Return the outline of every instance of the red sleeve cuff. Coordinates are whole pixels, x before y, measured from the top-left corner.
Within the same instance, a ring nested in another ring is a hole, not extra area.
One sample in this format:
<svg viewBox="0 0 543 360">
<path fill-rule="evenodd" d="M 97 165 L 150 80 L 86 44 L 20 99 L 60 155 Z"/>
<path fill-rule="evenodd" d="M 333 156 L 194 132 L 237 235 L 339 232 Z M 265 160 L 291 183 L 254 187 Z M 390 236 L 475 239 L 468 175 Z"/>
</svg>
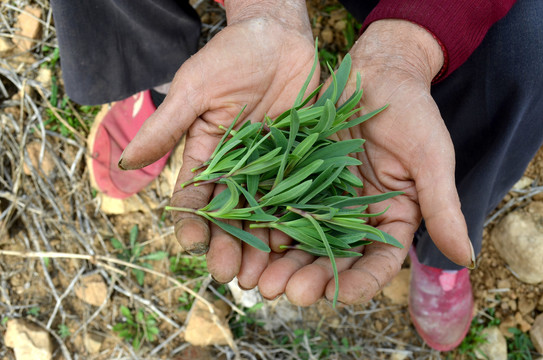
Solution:
<svg viewBox="0 0 543 360">
<path fill-rule="evenodd" d="M 216 2 L 224 6 L 224 0 L 213 0 Z"/>
<path fill-rule="evenodd" d="M 516 0 L 456 0 L 452 1 L 432 0 L 381 0 L 366 19 L 363 25 L 363 30 L 373 22 L 382 19 L 404 19 L 418 24 L 428 30 L 440 44 L 444 52 L 445 62 L 441 72 L 435 77 L 434 82 L 444 79 L 466 61 L 467 59 L 480 44 L 490 27 L 497 21 L 506 15 Z"/>
</svg>

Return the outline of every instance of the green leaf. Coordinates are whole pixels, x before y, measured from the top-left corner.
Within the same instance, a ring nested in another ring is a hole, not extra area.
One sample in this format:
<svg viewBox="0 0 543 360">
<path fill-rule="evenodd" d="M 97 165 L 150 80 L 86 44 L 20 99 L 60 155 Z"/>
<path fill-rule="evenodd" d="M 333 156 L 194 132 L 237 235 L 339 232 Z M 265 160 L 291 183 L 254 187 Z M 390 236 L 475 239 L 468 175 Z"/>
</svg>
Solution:
<svg viewBox="0 0 543 360">
<path fill-rule="evenodd" d="M 226 139 L 230 134 L 231 131 L 241 116 L 246 107 L 246 104 L 240 111 L 235 118 L 223 135 L 223 136 L 216 147 L 210 158 L 210 160 L 214 159 L 217 154 L 221 149 Z"/>
<path fill-rule="evenodd" d="M 272 126 L 271 128 L 270 126 L 270 131 L 272 135 L 272 137 L 277 147 L 281 148 L 285 152 L 288 146 L 288 141 L 286 137 L 284 135 L 282 131 L 277 128 Z"/>
<path fill-rule="evenodd" d="M 348 198 L 340 196 L 336 197 L 332 197 L 324 201 L 325 204 L 341 208 L 360 205 L 364 205 L 376 203 L 387 200 L 395 196 L 404 194 L 404 192 L 398 191 L 393 191 L 386 193 L 377 195 L 363 196 L 351 198 Z"/>
<path fill-rule="evenodd" d="M 353 174 L 352 174 L 348 168 L 344 168 L 342 172 L 339 174 L 339 178 L 341 179 L 348 184 L 349 184 L 355 187 L 362 188 L 363 186 L 363 182 L 357 177 Z"/>
<path fill-rule="evenodd" d="M 357 106 L 360 101 L 363 94 L 363 92 L 361 89 L 361 76 L 359 72 L 357 72 L 356 77 L 356 89 L 349 99 L 338 108 L 337 111 L 338 114 L 342 114 L 350 112 L 351 110 Z"/>
<path fill-rule="evenodd" d="M 324 160 L 315 160 L 314 162 L 304 167 L 292 174 L 281 182 L 269 192 L 260 199 L 261 202 L 265 202 L 272 197 L 282 193 L 296 185 L 299 184 L 316 171 L 322 164 Z"/>
<path fill-rule="evenodd" d="M 282 160 L 282 156 L 277 155 L 281 150 L 281 148 L 277 148 L 266 154 L 242 168 L 236 171 L 236 174 L 253 175 L 260 175 L 265 172 L 271 169 L 278 167 Z"/>
<path fill-rule="evenodd" d="M 308 194 L 298 202 L 301 204 L 305 204 L 314 198 L 318 194 L 329 186 L 337 178 L 344 167 L 339 167 L 334 171 L 333 165 L 330 165 L 327 169 L 322 172 L 314 181 L 312 185 L 308 190 Z M 332 170 L 334 172 L 332 175 Z"/>
<path fill-rule="evenodd" d="M 327 99 L 324 106 L 324 110 L 316 126 L 309 130 L 311 133 L 315 133 L 319 134 L 326 130 L 330 129 L 336 117 L 336 110 L 334 105 L 330 99 Z"/>
<path fill-rule="evenodd" d="M 111 242 L 113 247 L 118 250 L 120 250 L 124 249 L 124 246 L 119 240 L 115 238 L 111 238 Z"/>
<path fill-rule="evenodd" d="M 167 257 L 168 255 L 168 253 L 164 251 L 158 251 L 141 257 L 142 260 L 157 260 L 155 261 L 161 260 Z"/>
<path fill-rule="evenodd" d="M 131 228 L 129 238 L 131 247 L 134 247 L 139 233 L 138 225 L 135 225 Z"/>
<path fill-rule="evenodd" d="M 318 63 L 318 39 L 315 39 L 315 50 L 314 61 L 311 70 L 302 87 L 294 103 L 294 107 L 299 106 L 302 102 L 303 97 L 308 86 L 313 77 L 315 71 Z"/>
<path fill-rule="evenodd" d="M 366 234 L 366 238 L 370 240 L 378 241 L 386 243 L 399 248 L 404 248 L 404 246 L 397 240 L 394 237 L 387 233 L 381 230 L 377 229 L 374 229 L 379 232 L 381 236 L 377 236 L 374 234 L 370 233 Z"/>
<path fill-rule="evenodd" d="M 326 249 L 320 248 L 313 248 L 303 244 L 299 244 L 294 247 L 297 249 L 302 250 L 316 256 L 325 257 L 329 257 Z M 362 254 L 353 251 L 334 249 L 332 249 L 333 256 L 341 258 L 346 257 L 361 257 Z"/>
<path fill-rule="evenodd" d="M 252 146 L 238 163 L 228 174 L 229 175 L 233 173 L 240 168 L 245 164 L 247 160 L 251 155 L 259 146 L 261 144 L 272 134 L 268 133 L 259 140 L 259 142 Z"/>
<path fill-rule="evenodd" d="M 328 256 L 331 262 L 334 277 L 335 285 L 335 291 L 333 301 L 333 307 L 337 306 L 336 305 L 339 292 L 339 283 L 337 266 L 335 260 L 334 254 L 326 237 L 323 230 L 317 221 L 313 217 L 308 214 L 305 214 L 301 216 L 305 216 L 313 225 L 318 232 L 325 247 Z M 287 210 L 294 211 L 295 209 L 288 207 Z"/>
<path fill-rule="evenodd" d="M 122 331 L 126 329 L 127 325 L 126 323 L 116 323 L 112 328 L 112 329 L 114 332 L 118 332 Z"/>
<path fill-rule="evenodd" d="M 227 181 L 227 187 L 229 190 L 230 196 L 223 206 L 214 213 L 217 215 L 225 214 L 227 213 L 236 207 L 239 203 L 239 193 L 237 188 L 233 183 L 232 181 Z"/>
<path fill-rule="evenodd" d="M 252 234 L 232 225 L 228 224 L 212 218 L 207 218 L 212 222 L 218 226 L 225 231 L 237 238 L 243 241 L 259 250 L 266 252 L 270 252 L 271 250 L 267 244 L 266 244 L 260 239 Z"/>
<path fill-rule="evenodd" d="M 215 172 L 214 168 L 217 164 L 225 155 L 228 152 L 237 146 L 241 143 L 241 140 L 237 139 L 237 140 L 230 139 L 224 144 L 222 148 L 216 155 L 210 163 L 207 168 L 207 169 L 202 172 L 201 175 L 206 174 L 210 174 L 208 173 Z M 198 174 L 195 178 L 196 179 L 200 179 L 199 175 Z"/>
<path fill-rule="evenodd" d="M 297 145 L 289 156 L 291 160 L 290 161 L 286 169 L 292 169 L 298 162 L 300 160 L 313 149 L 313 146 L 318 138 L 318 134 L 312 134 L 307 136 L 304 140 Z"/>
<path fill-rule="evenodd" d="M 144 283 L 145 272 L 139 269 L 133 269 L 133 272 L 136 278 L 137 282 L 141 287 L 142 285 L 143 287 Z"/>
<path fill-rule="evenodd" d="M 358 125 L 368 120 L 382 111 L 388 107 L 388 105 L 386 105 L 376 110 L 360 117 L 353 119 L 349 121 L 343 122 L 334 127 L 328 131 L 323 133 L 325 138 L 326 138 L 339 131 L 345 129 L 353 127 Z"/>
<path fill-rule="evenodd" d="M 304 195 L 305 191 L 311 186 L 312 180 L 307 180 L 302 183 L 293 187 L 290 189 L 270 198 L 266 201 L 261 203 L 262 206 L 278 205 L 279 204 L 285 203 Z"/>
<path fill-rule="evenodd" d="M 347 83 L 348 78 L 350 73 L 352 60 L 351 59 L 350 54 L 346 54 L 337 71 L 333 77 L 333 82 L 325 91 L 313 106 L 321 106 L 329 99 L 335 104 L 343 91 Z"/>
<path fill-rule="evenodd" d="M 306 244 L 308 246 L 314 248 L 322 247 L 323 246 L 321 241 L 309 235 L 304 231 L 294 227 L 290 227 L 285 225 L 279 224 L 274 224 L 272 227 L 284 233 L 288 236 L 294 239 L 300 243 Z"/>
<path fill-rule="evenodd" d="M 318 159 L 322 159 L 335 158 L 348 155 L 348 154 L 362 151 L 365 140 L 361 139 L 348 139 L 350 140 L 336 141 L 330 143 L 330 144 L 315 151 L 299 165 L 303 166 L 314 161 Z"/>
<path fill-rule="evenodd" d="M 120 311 L 123 317 L 124 317 L 128 320 L 132 320 L 133 322 L 133 316 L 130 310 L 125 306 L 120 305 Z"/>
<path fill-rule="evenodd" d="M 274 182 L 274 188 L 283 180 L 284 175 L 284 171 L 286 167 L 289 155 L 294 142 L 299 130 L 300 123 L 297 111 L 295 109 L 291 109 L 291 117 L 290 130 L 287 148 L 284 153 L 282 160 Z"/>
</svg>

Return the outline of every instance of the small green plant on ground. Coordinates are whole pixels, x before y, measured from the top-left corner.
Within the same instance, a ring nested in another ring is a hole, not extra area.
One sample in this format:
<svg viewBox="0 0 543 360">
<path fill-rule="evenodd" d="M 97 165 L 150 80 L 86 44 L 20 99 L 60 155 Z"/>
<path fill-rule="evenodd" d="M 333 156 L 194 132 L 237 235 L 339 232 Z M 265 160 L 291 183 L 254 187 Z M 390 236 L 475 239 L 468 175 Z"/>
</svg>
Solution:
<svg viewBox="0 0 543 360">
<path fill-rule="evenodd" d="M 144 245 L 137 242 L 139 231 L 138 226 L 134 225 L 131 229 L 129 237 L 129 246 L 127 247 L 119 240 L 115 238 L 111 238 L 111 243 L 114 248 L 120 252 L 116 255 L 119 259 L 129 263 L 150 269 L 152 269 L 152 265 L 145 261 L 151 260 L 155 261 L 165 259 L 169 253 L 162 251 L 154 252 L 146 255 L 142 255 Z M 132 268 L 132 273 L 135 277 L 139 285 L 143 287 L 145 274 L 144 270 Z"/>
<path fill-rule="evenodd" d="M 490 308 L 484 311 L 486 315 L 481 315 L 477 316 L 473 319 L 468 333 L 457 349 L 457 352 L 462 355 L 471 359 L 477 359 L 476 354 L 486 356 L 480 352 L 479 347 L 488 341 L 482 333 L 482 331 L 486 328 L 500 325 L 500 320 L 495 317 L 495 308 Z"/>
<path fill-rule="evenodd" d="M 60 324 L 58 328 L 58 333 L 61 338 L 61 339 L 65 339 L 71 335 L 71 332 L 68 326 L 64 324 Z"/>
<path fill-rule="evenodd" d="M 514 336 L 508 339 L 507 338 L 508 356 L 508 360 L 532 360 L 533 358 L 531 352 L 535 350 L 530 338 L 527 334 L 516 328 L 508 328 L 508 332 L 510 332 Z"/>
<path fill-rule="evenodd" d="M 133 315 L 132 311 L 125 306 L 120 306 L 120 312 L 124 318 L 123 322 L 118 323 L 113 326 L 113 331 L 117 333 L 119 337 L 132 344 L 132 345 L 135 350 L 139 350 L 142 344 L 147 341 L 152 342 L 156 339 L 159 332 L 157 325 L 157 321 L 155 316 L 151 314 L 145 314 L 144 309 L 139 309 Z"/>
</svg>

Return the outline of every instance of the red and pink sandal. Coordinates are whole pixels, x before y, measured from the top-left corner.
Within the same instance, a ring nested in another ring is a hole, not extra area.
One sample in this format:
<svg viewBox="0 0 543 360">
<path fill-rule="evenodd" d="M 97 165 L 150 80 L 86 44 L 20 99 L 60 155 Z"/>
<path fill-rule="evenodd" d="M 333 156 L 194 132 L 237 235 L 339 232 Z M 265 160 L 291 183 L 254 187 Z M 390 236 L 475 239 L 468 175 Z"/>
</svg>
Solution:
<svg viewBox="0 0 543 360">
<path fill-rule="evenodd" d="M 412 246 L 410 250 L 411 266 L 411 278 L 409 300 L 409 310 L 412 321 L 418 333 L 431 348 L 441 351 L 450 351 L 460 345 L 469 330 L 473 316 L 473 297 L 468 268 L 456 271 L 448 271 L 424 265 L 419 262 Z"/>
<path fill-rule="evenodd" d="M 147 118 L 153 114 L 156 108 L 151 98 L 150 91 L 146 90 L 124 100 L 115 103 L 109 109 L 106 105 L 96 117 L 87 140 L 87 145 L 90 152 L 88 159 L 88 164 L 92 186 L 101 192 L 113 198 L 124 199 L 142 190 L 158 176 L 166 164 L 170 153 L 154 163 L 139 170 L 124 171 L 118 168 L 118 161 L 125 147 L 132 140 Z"/>
</svg>

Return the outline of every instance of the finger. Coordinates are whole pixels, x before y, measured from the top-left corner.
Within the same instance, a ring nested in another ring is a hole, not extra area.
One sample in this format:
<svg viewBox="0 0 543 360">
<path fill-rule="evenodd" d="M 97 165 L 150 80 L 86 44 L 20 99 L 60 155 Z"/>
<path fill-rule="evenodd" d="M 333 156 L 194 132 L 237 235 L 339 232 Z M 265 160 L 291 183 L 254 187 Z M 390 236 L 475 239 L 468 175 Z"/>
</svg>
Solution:
<svg viewBox="0 0 543 360">
<path fill-rule="evenodd" d="M 467 267 L 474 267 L 475 261 L 473 250 L 468 234 L 467 226 L 461 210 L 460 202 L 456 188 L 454 173 L 454 161 L 444 161 L 440 158 L 434 157 L 427 161 L 415 179 L 421 211 L 429 234 L 435 244 L 442 253 L 455 263 Z"/>
<path fill-rule="evenodd" d="M 269 254 L 245 243 L 242 243 L 242 258 L 240 270 L 237 276 L 239 285 L 243 289 L 253 289 L 258 283 L 260 276 L 267 266 L 268 264 Z M 248 223 L 244 223 L 245 230 L 262 240 L 265 244 L 269 244 L 269 230 L 264 228 L 249 229 Z"/>
<path fill-rule="evenodd" d="M 209 246 L 209 250 L 207 254 L 207 264 L 208 270 L 211 275 L 217 282 L 224 283 L 230 282 L 239 272 L 241 264 L 241 244 L 240 240 L 227 233 L 215 224 L 211 224 L 211 240 Z M 232 220 L 220 220 L 233 226 L 241 227 L 241 222 Z"/>
<path fill-rule="evenodd" d="M 282 248 L 282 246 L 287 246 L 291 244 L 292 243 L 292 239 L 284 233 L 278 230 L 274 229 L 273 228 L 270 232 L 270 246 L 271 250 L 275 252 L 280 253 L 285 251 L 285 248 Z"/>
<path fill-rule="evenodd" d="M 314 260 L 314 256 L 300 250 L 289 250 L 285 255 L 268 265 L 260 277 L 258 284 L 260 292 L 265 299 L 273 299 L 284 293 L 288 280 L 297 270 L 310 263 Z"/>
<path fill-rule="evenodd" d="M 198 186 L 190 185 L 183 187 L 180 186 L 191 179 L 195 174 L 190 170 L 199 166 L 208 159 L 212 152 L 214 146 L 213 142 L 209 147 L 202 146 L 200 140 L 189 133 L 187 136 L 185 151 L 183 155 L 183 163 L 180 170 L 171 200 L 171 206 L 192 209 L 199 209 L 207 205 L 214 189 L 214 185 L 211 184 Z M 199 216 L 191 213 L 174 211 L 173 216 L 176 237 L 181 246 L 188 252 L 194 255 L 201 255 L 207 252 L 210 239 L 210 234 L 207 221 Z"/>
<path fill-rule="evenodd" d="M 325 257 L 320 257 L 312 263 L 303 267 L 291 276 L 286 287 L 285 292 L 290 302 L 299 306 L 308 306 L 315 303 L 324 296 L 327 285 L 330 281 L 334 282 L 334 276 L 331 262 L 329 258 Z M 339 258 L 335 259 L 338 273 L 350 267 L 357 259 L 355 256 L 350 258 Z M 354 248 L 353 251 L 361 251 L 363 248 Z"/>
<path fill-rule="evenodd" d="M 201 92 L 193 90 L 201 88 L 202 81 L 194 59 L 188 59 L 176 74 L 166 98 L 152 116 L 147 119 L 132 141 L 127 145 L 119 161 L 119 166 L 123 169 L 137 169 L 148 165 L 161 158 L 174 147 L 199 115 L 205 113 L 205 99 L 201 98 Z"/>
<path fill-rule="evenodd" d="M 404 245 L 403 249 L 379 242 L 375 242 L 365 247 L 363 256 L 354 263 L 351 268 L 339 273 L 339 288 L 338 301 L 345 304 L 362 304 L 372 299 L 400 270 L 406 256 L 411 243 L 414 231 L 413 226 L 405 223 L 397 222 L 398 223 L 383 226 L 382 229 L 393 236 Z M 335 292 L 335 283 L 331 279 L 326 286 L 325 295 L 327 299 L 332 300 Z"/>
</svg>

